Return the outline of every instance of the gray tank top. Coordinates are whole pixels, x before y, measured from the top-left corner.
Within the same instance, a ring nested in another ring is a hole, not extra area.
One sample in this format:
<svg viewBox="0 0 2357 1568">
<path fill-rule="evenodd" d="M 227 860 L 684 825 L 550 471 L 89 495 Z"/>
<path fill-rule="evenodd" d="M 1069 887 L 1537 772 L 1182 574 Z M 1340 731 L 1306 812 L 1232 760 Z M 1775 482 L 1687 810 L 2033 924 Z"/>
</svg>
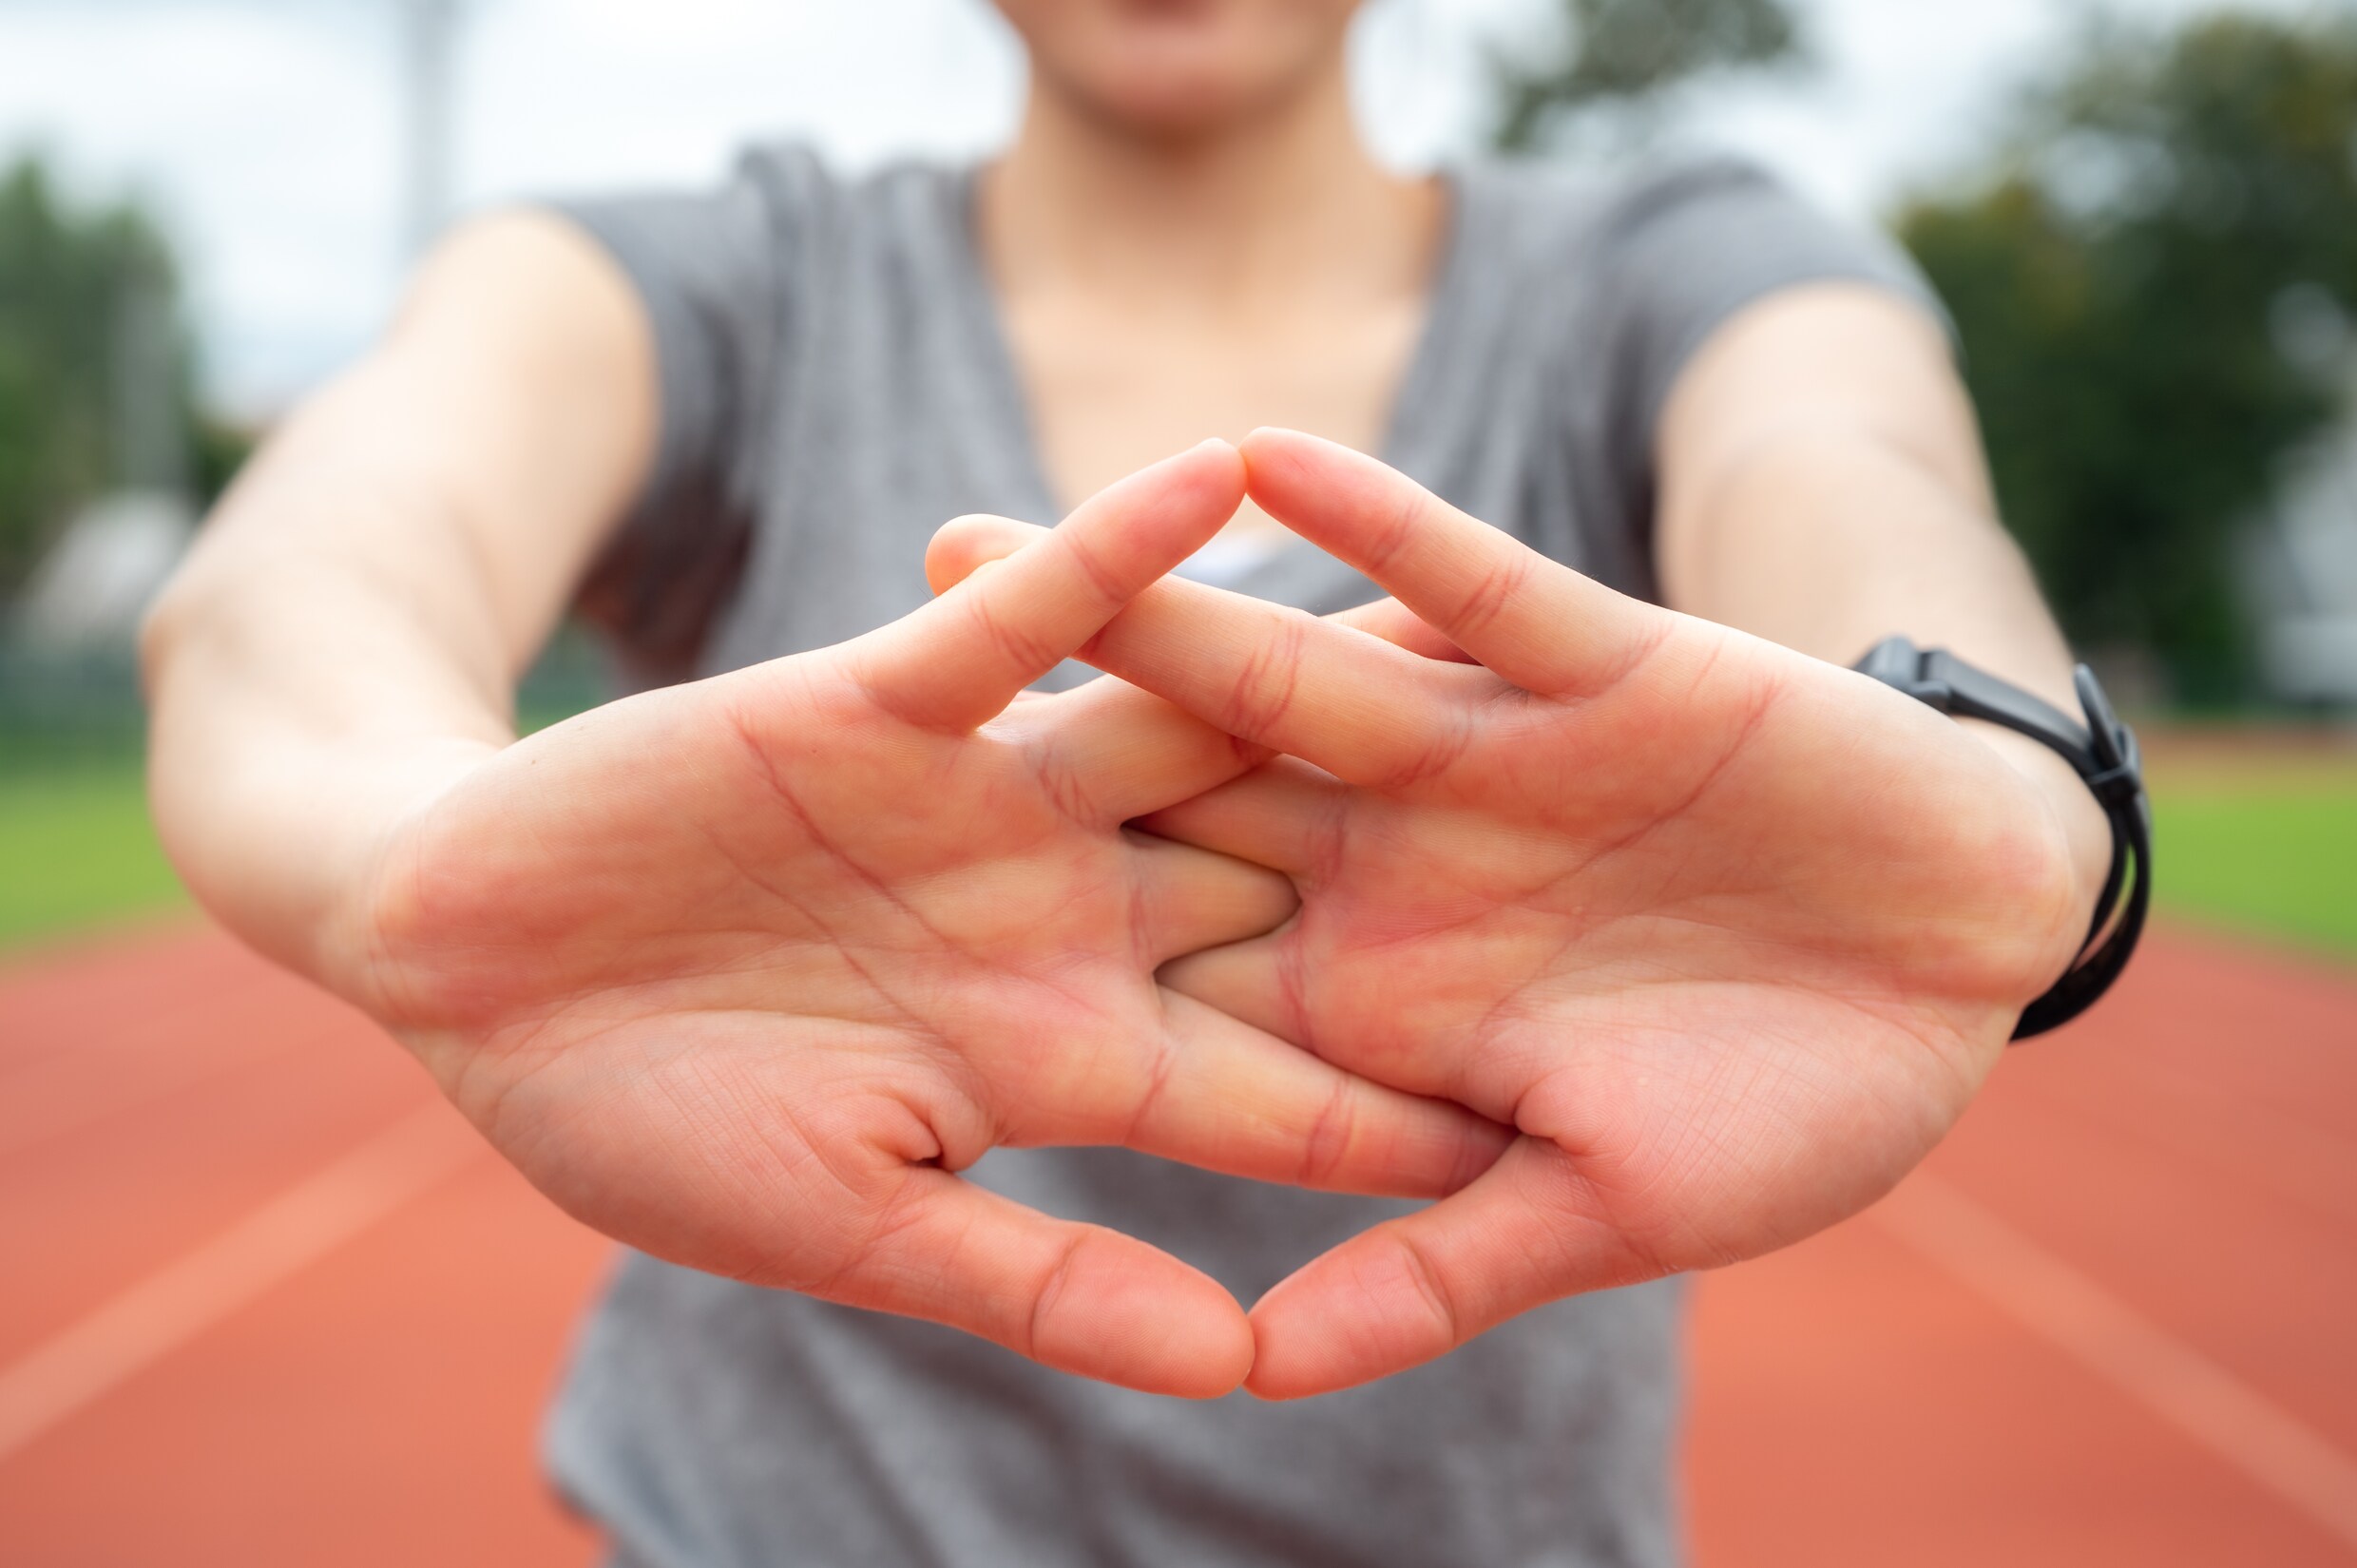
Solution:
<svg viewBox="0 0 2357 1568">
<path fill-rule="evenodd" d="M 1069 1378 L 949 1329 L 771 1292 L 632 1255 L 585 1328 L 547 1430 L 558 1484 L 609 1531 L 620 1561 L 658 1568 L 863 1568 L 908 1565 L 1662 1565 L 1677 1560 L 1671 1455 L 1677 1405 L 1677 1287 L 1671 1282 L 1564 1301 L 1503 1327 L 1439 1362 L 1358 1390 L 1293 1404 L 1173 1402 Z M 926 600 L 922 551 L 942 520 L 971 510 L 1054 521 L 1013 364 L 972 242 L 970 170 L 904 165 L 848 182 L 796 148 L 754 152 L 719 191 L 562 204 L 623 266 L 654 321 L 661 375 L 661 444 L 649 486 L 586 583 L 582 601 L 639 683 L 686 678 L 834 643 L 900 616 Z M 1471 513 L 1623 591 L 1652 597 L 1653 428 L 1681 367 L 1728 316 L 1772 291 L 1814 280 L 1865 280 L 1930 305 L 1917 277 L 1884 244 L 1830 224 L 1748 165 L 1708 161 L 1584 180 L 1535 169 L 1474 167 L 1450 174 L 1450 229 L 1423 338 L 1398 395 L 1382 456 Z M 1248 1303 L 1301 1263 L 1404 1205 L 1255 1184 L 1108 1149 L 993 1152 L 972 1178 L 1046 1212 L 1128 1231 L 1204 1269 Z M 1229 585 L 1320 613 L 1375 597 L 1366 580 L 1304 545 L 1243 564 Z"/>
</svg>

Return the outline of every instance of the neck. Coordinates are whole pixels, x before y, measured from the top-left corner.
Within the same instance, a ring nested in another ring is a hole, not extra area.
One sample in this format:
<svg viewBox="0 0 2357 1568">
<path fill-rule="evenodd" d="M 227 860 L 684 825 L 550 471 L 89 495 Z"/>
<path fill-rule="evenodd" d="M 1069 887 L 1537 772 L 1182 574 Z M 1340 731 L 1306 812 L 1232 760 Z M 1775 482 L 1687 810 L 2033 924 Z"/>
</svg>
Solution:
<svg viewBox="0 0 2357 1568">
<path fill-rule="evenodd" d="M 1419 286 L 1426 269 L 1437 201 L 1428 182 L 1404 181 L 1378 166 L 1356 134 L 1340 55 L 1316 79 L 1242 123 L 1190 139 L 1153 139 L 1124 128 L 1035 77 L 1022 127 L 1011 148 L 983 175 L 979 217 L 984 249 L 1003 289 L 1057 288 L 1131 298 L 1186 296 L 1245 308 L 1358 275 L 1375 291 Z"/>
</svg>

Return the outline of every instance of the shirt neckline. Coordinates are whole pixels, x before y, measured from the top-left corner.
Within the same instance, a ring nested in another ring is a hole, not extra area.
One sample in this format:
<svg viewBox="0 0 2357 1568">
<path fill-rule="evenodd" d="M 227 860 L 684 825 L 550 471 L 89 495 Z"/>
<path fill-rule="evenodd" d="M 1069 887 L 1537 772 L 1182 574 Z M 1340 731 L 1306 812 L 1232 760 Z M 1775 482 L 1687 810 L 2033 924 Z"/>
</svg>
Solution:
<svg viewBox="0 0 2357 1568">
<path fill-rule="evenodd" d="M 1052 526 L 1064 513 L 1045 471 L 1028 395 L 1006 327 L 1000 301 L 981 254 L 978 224 L 979 163 L 968 163 L 946 185 L 949 247 L 954 262 L 959 311 L 991 397 L 994 437 L 1037 520 Z M 1408 365 L 1392 393 L 1377 458 L 1389 465 L 1411 471 L 1418 420 L 1442 374 L 1463 306 L 1476 184 L 1463 169 L 1445 165 L 1434 172 L 1446 195 L 1440 256 L 1428 287 L 1425 314 Z M 1315 546 L 1296 537 L 1274 550 L 1225 584 L 1244 592 Z"/>
</svg>

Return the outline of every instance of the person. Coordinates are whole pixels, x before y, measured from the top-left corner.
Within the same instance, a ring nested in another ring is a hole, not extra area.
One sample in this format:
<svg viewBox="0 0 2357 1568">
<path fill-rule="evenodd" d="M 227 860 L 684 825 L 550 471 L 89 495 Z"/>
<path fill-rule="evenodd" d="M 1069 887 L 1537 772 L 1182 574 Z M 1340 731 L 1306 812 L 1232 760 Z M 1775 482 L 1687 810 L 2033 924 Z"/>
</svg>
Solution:
<svg viewBox="0 0 2357 1568">
<path fill-rule="evenodd" d="M 845 181 L 795 147 L 757 149 L 719 190 L 551 204 L 482 218 L 439 247 L 380 347 L 289 418 L 226 500 L 147 627 L 156 814 L 189 885 L 231 929 L 382 1020 L 508 1159 L 566 1210 L 635 1249 L 587 1328 L 549 1429 L 553 1472 L 626 1563 L 1671 1563 L 1677 1275 L 1786 1245 L 1869 1203 L 1936 1143 L 1999 1058 L 2017 1014 L 2073 961 L 2106 873 L 2107 823 L 2069 766 L 2022 736 L 1949 719 L 1844 667 L 1888 633 L 1943 645 L 2073 710 L 2069 656 L 2001 526 L 1936 304 L 1906 264 L 1737 162 L 1671 160 L 1582 176 L 1477 163 L 1413 180 L 1380 168 L 1353 129 L 1343 62 L 1352 0 L 1001 0 L 1033 67 L 1020 131 L 980 167 L 907 164 Z M 609 638 L 636 693 L 523 740 L 510 728 L 514 679 L 574 604 Z"/>
</svg>

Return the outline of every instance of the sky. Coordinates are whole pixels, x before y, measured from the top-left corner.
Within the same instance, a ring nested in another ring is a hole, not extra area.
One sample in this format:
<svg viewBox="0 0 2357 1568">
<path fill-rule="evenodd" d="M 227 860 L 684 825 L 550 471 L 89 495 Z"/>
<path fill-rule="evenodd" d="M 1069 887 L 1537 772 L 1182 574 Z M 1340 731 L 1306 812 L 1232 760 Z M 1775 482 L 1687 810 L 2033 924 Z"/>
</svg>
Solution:
<svg viewBox="0 0 2357 1568">
<path fill-rule="evenodd" d="M 93 198 L 137 192 L 163 214 L 185 258 L 208 391 L 222 407 L 254 417 L 275 412 L 365 345 L 396 297 L 402 268 L 395 0 L 0 0 L 0 163 L 37 147 L 62 164 L 72 189 Z M 708 183 L 725 171 L 733 149 L 755 138 L 803 137 L 851 170 L 903 155 L 973 156 L 1001 140 L 1012 124 L 1024 85 L 1020 50 L 984 0 L 461 0 L 469 16 L 457 92 L 457 182 L 465 207 L 543 193 Z M 1757 157 L 1832 210 L 1865 223 L 1907 187 L 1965 166 L 2022 82 L 2053 61 L 2089 0 L 1798 0 L 1818 47 L 1814 69 L 1714 93 L 1689 134 Z M 1352 45 L 1362 119 L 1380 154 L 1407 168 L 1471 155 L 1480 145 L 1486 55 L 1542 26 L 1549 0 L 1370 0 Z M 2114 0 L 2113 10 L 2158 19 L 2201 9 L 2203 0 Z"/>
</svg>

